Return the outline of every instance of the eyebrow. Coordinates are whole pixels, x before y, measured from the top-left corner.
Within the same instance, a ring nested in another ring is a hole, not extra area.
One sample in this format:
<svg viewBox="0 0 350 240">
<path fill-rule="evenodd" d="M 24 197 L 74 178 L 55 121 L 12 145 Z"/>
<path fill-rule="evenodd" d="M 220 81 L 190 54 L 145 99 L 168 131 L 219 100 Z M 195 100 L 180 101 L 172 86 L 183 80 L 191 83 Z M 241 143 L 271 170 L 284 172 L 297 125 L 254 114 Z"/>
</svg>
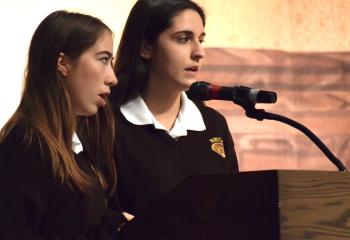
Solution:
<svg viewBox="0 0 350 240">
<path fill-rule="evenodd" d="M 111 52 L 107 51 L 99 51 L 101 52 L 97 52 L 96 55 L 100 55 L 105 54 L 109 56 L 107 57 L 112 57 L 113 55 Z"/>
<path fill-rule="evenodd" d="M 179 34 L 187 34 L 192 36 L 194 35 L 193 31 L 187 30 L 181 30 L 183 31 L 179 31 L 173 34 L 173 36 L 175 36 Z M 199 37 L 205 37 L 206 35 L 206 33 L 204 32 L 202 32 Z"/>
</svg>

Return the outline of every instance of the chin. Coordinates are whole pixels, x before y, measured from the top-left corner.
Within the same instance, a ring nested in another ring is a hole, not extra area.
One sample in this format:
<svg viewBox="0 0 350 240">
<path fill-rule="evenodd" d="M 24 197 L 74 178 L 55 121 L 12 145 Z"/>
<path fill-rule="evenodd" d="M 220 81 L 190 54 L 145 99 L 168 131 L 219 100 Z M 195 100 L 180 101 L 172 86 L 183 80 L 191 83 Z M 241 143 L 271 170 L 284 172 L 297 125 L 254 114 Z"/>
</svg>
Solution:
<svg viewBox="0 0 350 240">
<path fill-rule="evenodd" d="M 92 111 L 87 114 L 87 116 L 91 116 L 96 115 L 98 111 L 97 112 L 97 108 L 95 111 Z"/>
<path fill-rule="evenodd" d="M 190 86 L 194 83 L 198 81 L 195 79 L 188 79 L 190 80 L 186 80 L 182 85 L 184 89 L 182 90 L 186 91 L 189 90 Z"/>
<path fill-rule="evenodd" d="M 79 116 L 89 117 L 94 115 L 97 114 L 97 108 L 94 110 L 88 110 L 80 112 L 78 115 Z"/>
</svg>

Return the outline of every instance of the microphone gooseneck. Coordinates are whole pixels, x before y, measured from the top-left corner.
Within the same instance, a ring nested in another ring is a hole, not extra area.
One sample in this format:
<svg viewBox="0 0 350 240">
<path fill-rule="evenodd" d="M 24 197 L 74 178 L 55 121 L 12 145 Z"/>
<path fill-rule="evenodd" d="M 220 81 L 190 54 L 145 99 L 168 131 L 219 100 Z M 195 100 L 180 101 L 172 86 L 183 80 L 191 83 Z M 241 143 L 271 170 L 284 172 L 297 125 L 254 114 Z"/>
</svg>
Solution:
<svg viewBox="0 0 350 240">
<path fill-rule="evenodd" d="M 328 158 L 338 169 L 340 171 L 348 171 L 344 165 L 314 133 L 303 125 L 291 119 L 281 115 L 267 112 L 263 109 L 255 109 L 255 103 L 275 103 L 277 100 L 277 94 L 273 92 L 254 89 L 242 86 L 234 87 L 223 87 L 212 85 L 206 82 L 196 82 L 192 84 L 188 93 L 189 98 L 200 100 L 229 100 L 244 108 L 246 116 L 261 121 L 265 119 L 278 121 L 284 123 L 297 129 L 304 133 Z"/>
</svg>

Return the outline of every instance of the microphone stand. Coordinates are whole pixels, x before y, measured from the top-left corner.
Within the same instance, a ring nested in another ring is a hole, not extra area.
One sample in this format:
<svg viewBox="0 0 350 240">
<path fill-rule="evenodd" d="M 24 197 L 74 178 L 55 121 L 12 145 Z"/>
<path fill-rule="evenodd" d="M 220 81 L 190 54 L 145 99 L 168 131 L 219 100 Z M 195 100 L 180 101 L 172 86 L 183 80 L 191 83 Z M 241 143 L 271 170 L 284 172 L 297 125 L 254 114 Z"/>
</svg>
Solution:
<svg viewBox="0 0 350 240">
<path fill-rule="evenodd" d="M 340 171 L 347 171 L 346 167 L 343 164 L 340 160 L 335 157 L 335 156 L 319 138 L 310 130 L 301 124 L 287 117 L 272 113 L 267 112 L 262 109 L 255 109 L 255 103 L 250 102 L 239 98 L 236 98 L 232 101 L 244 108 L 247 117 L 253 118 L 261 121 L 265 119 L 272 120 L 276 120 L 291 126 L 299 130 L 311 139 L 328 158 L 338 169 Z"/>
</svg>

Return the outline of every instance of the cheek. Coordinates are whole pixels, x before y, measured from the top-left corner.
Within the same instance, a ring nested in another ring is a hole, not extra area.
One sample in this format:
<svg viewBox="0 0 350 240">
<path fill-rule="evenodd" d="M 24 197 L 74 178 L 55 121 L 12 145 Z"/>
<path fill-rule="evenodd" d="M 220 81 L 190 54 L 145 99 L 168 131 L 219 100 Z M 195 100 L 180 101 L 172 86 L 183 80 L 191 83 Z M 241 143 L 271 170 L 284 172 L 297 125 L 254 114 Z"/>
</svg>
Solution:
<svg viewBox="0 0 350 240">
<path fill-rule="evenodd" d="M 81 84 L 84 84 L 85 81 L 86 85 L 87 83 L 94 79 L 100 74 L 101 70 L 101 66 L 98 64 L 101 64 L 94 59 L 86 58 L 85 59 L 81 61 L 79 65 L 76 69 L 75 73 L 75 77 L 78 79 Z"/>
<path fill-rule="evenodd" d="M 85 95 L 89 93 L 90 91 L 94 86 L 94 81 L 96 81 L 94 75 L 87 69 L 81 69 L 81 71 L 76 71 L 74 75 L 72 75 L 70 79 L 67 79 L 67 85 L 69 93 L 74 99 L 76 98 L 80 98 Z"/>
<path fill-rule="evenodd" d="M 81 71 L 78 77 L 76 78 L 80 79 L 77 81 L 81 88 L 84 89 L 92 88 L 93 87 L 101 81 L 103 74 L 103 72 L 94 66 L 90 66 Z"/>
<path fill-rule="evenodd" d="M 173 54 L 174 54 L 175 50 L 175 45 L 171 43 L 168 42 L 170 41 L 161 41 L 156 45 L 154 46 L 153 50 L 153 54 L 160 60 L 166 59 L 170 59 Z"/>
<path fill-rule="evenodd" d="M 157 62 L 159 66 L 161 66 L 169 71 L 175 71 L 180 65 L 181 67 L 184 61 L 184 56 L 182 53 L 181 48 L 174 48 L 168 49 L 170 48 L 166 48 L 159 52 L 157 59 Z"/>
</svg>

